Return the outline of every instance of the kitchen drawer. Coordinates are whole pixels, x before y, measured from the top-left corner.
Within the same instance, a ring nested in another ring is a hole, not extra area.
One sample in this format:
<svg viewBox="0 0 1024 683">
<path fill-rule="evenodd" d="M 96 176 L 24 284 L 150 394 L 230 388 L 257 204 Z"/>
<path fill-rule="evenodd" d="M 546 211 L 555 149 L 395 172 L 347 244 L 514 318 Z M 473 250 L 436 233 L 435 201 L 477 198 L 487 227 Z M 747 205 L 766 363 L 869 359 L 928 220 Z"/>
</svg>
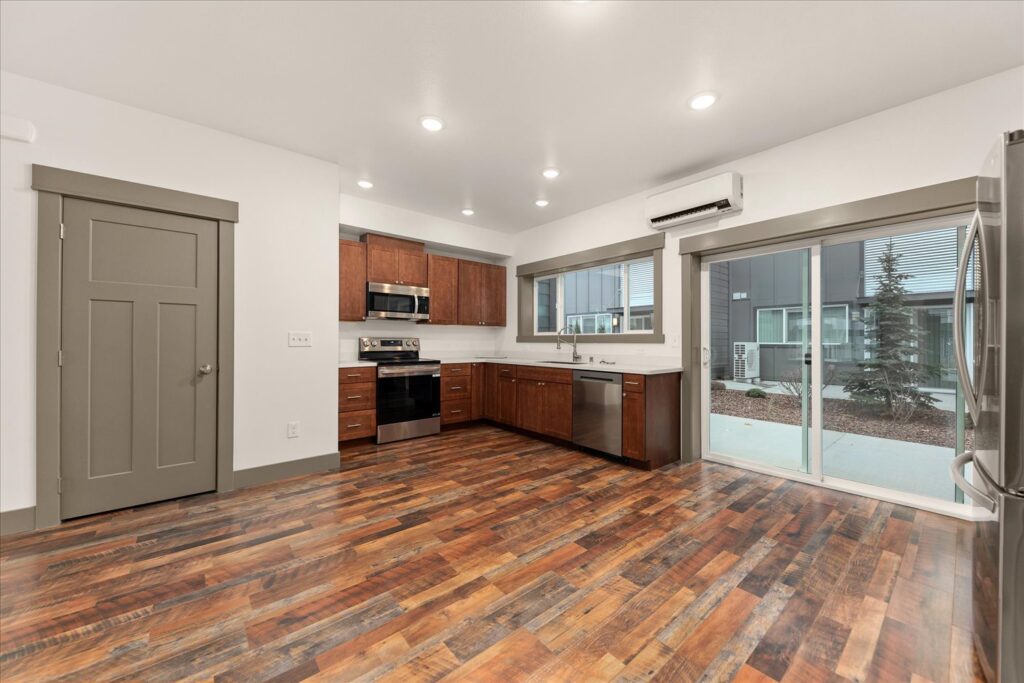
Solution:
<svg viewBox="0 0 1024 683">
<path fill-rule="evenodd" d="M 443 363 L 441 366 L 441 374 L 442 378 L 451 377 L 468 377 L 471 373 L 471 365 L 468 363 Z"/>
<path fill-rule="evenodd" d="M 365 411 L 338 413 L 338 440 L 342 441 L 373 436 L 376 434 L 376 410 L 367 410 Z"/>
<path fill-rule="evenodd" d="M 339 368 L 339 383 L 342 384 L 376 382 L 377 367 L 366 366 L 368 367 L 359 367 Z"/>
<path fill-rule="evenodd" d="M 443 402 L 441 412 L 441 423 L 444 425 L 457 423 L 467 421 L 471 419 L 471 402 L 468 398 L 460 400 Z"/>
<path fill-rule="evenodd" d="M 504 364 L 497 364 L 497 373 L 498 377 L 508 377 L 515 378 L 517 374 L 517 367 L 519 366 Z"/>
<path fill-rule="evenodd" d="M 441 382 L 441 401 L 469 399 L 471 395 L 472 379 L 468 372 L 467 375 L 462 377 L 442 377 Z"/>
<path fill-rule="evenodd" d="M 376 408 L 376 385 L 373 381 L 365 383 L 339 384 L 339 412 L 367 411 Z"/>
<path fill-rule="evenodd" d="M 530 366 L 517 366 L 517 379 L 530 380 L 545 382 L 571 384 L 573 380 L 573 375 L 572 370 L 559 368 L 550 368 Z"/>
<path fill-rule="evenodd" d="M 633 374 L 623 374 L 622 376 L 623 390 L 631 392 L 643 392 L 645 387 L 645 378 L 643 375 Z"/>
</svg>

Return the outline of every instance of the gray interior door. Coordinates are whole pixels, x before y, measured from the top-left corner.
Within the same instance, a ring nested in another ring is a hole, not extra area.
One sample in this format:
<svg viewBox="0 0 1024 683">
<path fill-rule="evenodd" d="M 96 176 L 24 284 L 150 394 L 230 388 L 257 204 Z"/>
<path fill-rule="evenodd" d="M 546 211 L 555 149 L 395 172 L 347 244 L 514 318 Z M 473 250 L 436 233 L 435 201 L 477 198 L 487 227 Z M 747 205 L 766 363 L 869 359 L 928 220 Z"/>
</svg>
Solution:
<svg viewBox="0 0 1024 683">
<path fill-rule="evenodd" d="M 67 518 L 212 490 L 216 487 L 217 222 L 68 198 L 63 211 L 61 430 L 61 517 Z"/>
</svg>

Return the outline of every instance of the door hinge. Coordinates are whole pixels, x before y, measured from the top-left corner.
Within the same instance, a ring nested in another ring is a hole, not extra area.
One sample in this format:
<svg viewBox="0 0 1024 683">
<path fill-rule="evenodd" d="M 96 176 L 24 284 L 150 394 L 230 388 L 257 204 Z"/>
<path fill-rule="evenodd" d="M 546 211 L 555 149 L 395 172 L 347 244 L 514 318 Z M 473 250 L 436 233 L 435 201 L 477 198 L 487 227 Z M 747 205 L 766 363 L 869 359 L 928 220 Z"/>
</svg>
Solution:
<svg viewBox="0 0 1024 683">
<path fill-rule="evenodd" d="M 59 235 L 59 239 L 63 240 L 65 236 L 65 227 L 63 222 L 60 223 Z"/>
<path fill-rule="evenodd" d="M 63 362 L 63 352 L 62 350 L 58 350 L 58 366 L 62 368 Z"/>
</svg>

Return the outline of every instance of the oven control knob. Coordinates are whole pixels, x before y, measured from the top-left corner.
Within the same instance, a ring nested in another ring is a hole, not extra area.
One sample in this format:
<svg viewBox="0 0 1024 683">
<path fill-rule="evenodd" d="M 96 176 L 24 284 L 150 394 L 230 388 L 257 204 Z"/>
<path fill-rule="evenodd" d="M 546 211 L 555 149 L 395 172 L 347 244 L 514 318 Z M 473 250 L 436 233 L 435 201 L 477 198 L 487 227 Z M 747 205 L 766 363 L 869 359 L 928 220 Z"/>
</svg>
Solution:
<svg viewBox="0 0 1024 683">
<path fill-rule="evenodd" d="M 372 340 L 370 343 L 370 344 L 372 347 L 376 347 L 378 343 L 377 342 L 376 340 Z"/>
<path fill-rule="evenodd" d="M 368 347 L 370 344 L 370 340 L 365 338 L 361 340 L 361 345 L 364 347 Z"/>
<path fill-rule="evenodd" d="M 411 346 L 416 347 L 420 346 L 419 345 L 419 341 L 415 339 L 411 340 L 410 341 Z"/>
</svg>

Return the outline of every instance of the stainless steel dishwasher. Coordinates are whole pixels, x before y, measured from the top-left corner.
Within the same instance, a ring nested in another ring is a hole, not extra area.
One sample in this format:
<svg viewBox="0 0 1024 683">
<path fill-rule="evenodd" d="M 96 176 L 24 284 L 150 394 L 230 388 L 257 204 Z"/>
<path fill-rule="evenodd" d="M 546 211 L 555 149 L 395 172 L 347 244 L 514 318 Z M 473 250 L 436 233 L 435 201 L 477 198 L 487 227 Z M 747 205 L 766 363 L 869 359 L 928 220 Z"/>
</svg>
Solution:
<svg viewBox="0 0 1024 683">
<path fill-rule="evenodd" d="M 614 455 L 622 456 L 622 375 L 618 373 L 598 372 L 575 370 L 573 374 L 573 443 Z"/>
</svg>

